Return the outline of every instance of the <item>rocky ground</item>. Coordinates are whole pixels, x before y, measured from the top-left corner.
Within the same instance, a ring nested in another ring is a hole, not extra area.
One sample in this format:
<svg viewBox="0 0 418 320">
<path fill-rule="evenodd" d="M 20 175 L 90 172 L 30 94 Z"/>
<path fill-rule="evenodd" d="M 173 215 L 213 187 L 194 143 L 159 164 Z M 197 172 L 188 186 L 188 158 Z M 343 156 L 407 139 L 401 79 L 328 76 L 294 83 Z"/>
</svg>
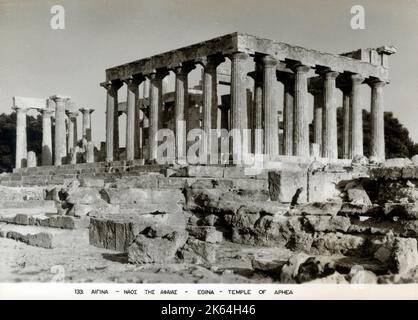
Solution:
<svg viewBox="0 0 418 320">
<path fill-rule="evenodd" d="M 249 283 L 405 283 L 418 282 L 418 165 L 416 159 L 390 159 L 383 163 L 370 163 L 367 158 L 354 159 L 350 166 L 324 165 L 317 161 L 281 170 L 270 169 L 251 175 L 236 167 L 173 167 L 141 166 L 137 168 L 123 163 L 119 168 L 123 173 L 96 164 L 69 175 L 75 168 L 35 168 L 19 174 L 0 176 L 0 281 L 134 282 Z"/>
</svg>

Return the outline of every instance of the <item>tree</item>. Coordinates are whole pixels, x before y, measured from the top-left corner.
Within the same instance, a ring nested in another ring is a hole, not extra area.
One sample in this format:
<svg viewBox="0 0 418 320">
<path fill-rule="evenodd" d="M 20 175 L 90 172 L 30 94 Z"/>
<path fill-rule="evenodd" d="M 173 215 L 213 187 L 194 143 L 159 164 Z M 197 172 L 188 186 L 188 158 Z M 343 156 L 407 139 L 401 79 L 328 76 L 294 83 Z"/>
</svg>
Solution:
<svg viewBox="0 0 418 320">
<path fill-rule="evenodd" d="M 4 113 L 0 115 L 0 172 L 10 172 L 15 166 L 16 138 L 16 113 L 14 112 L 8 115 Z M 28 151 L 35 151 L 39 163 L 41 158 L 42 138 L 42 118 L 39 114 L 37 117 L 29 116 L 27 118 L 27 147 Z"/>
</svg>

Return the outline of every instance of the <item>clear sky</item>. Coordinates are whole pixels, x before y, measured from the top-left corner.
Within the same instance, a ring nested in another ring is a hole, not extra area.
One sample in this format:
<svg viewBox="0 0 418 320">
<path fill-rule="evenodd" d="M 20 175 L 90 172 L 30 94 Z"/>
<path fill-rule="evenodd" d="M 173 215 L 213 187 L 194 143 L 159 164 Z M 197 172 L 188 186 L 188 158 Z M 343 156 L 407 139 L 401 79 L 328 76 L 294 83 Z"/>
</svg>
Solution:
<svg viewBox="0 0 418 320">
<path fill-rule="evenodd" d="M 70 95 L 80 107 L 89 106 L 97 109 L 93 114 L 93 136 L 96 143 L 105 137 L 105 90 L 98 85 L 104 80 L 106 68 L 205 40 L 225 34 L 238 31 L 331 53 L 339 53 L 361 48 L 375 48 L 386 44 L 396 46 L 399 52 L 390 58 L 391 84 L 385 88 L 385 109 L 392 111 L 409 129 L 414 140 L 418 141 L 418 0 L 267 0 L 188 0 L 0 0 L 0 112 L 11 113 L 12 96 L 48 97 L 54 94 Z M 350 26 L 350 8 L 357 3 L 365 7 L 366 30 L 352 30 Z M 51 7 L 58 4 L 65 8 L 65 30 L 54 30 L 50 27 Z"/>
</svg>

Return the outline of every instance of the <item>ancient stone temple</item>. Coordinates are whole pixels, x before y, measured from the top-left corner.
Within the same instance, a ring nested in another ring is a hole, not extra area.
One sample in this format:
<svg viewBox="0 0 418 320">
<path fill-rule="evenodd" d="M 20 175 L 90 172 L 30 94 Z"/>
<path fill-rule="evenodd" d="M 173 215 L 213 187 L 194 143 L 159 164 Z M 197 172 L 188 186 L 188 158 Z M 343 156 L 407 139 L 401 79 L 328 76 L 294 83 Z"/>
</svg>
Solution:
<svg viewBox="0 0 418 320">
<path fill-rule="evenodd" d="M 162 129 L 163 105 L 163 83 L 172 71 L 175 76 L 175 102 L 173 115 L 176 135 L 176 156 L 184 147 L 186 138 L 180 131 L 183 121 L 188 122 L 189 95 L 188 76 L 197 64 L 202 66 L 202 110 L 201 127 L 206 133 L 205 148 L 211 151 L 211 137 L 208 130 L 223 128 L 233 132 L 231 152 L 235 158 L 245 151 L 244 130 L 250 130 L 251 140 L 250 153 L 263 154 L 273 160 L 280 156 L 319 157 L 331 159 L 343 158 L 348 159 L 363 155 L 362 103 L 360 96 L 361 85 L 368 85 L 371 89 L 372 135 L 369 154 L 377 160 L 385 159 L 383 114 L 384 110 L 383 90 L 389 79 L 388 56 L 396 52 L 395 48 L 386 46 L 375 49 L 362 49 L 340 55 L 325 53 L 240 33 L 234 33 L 193 45 L 106 69 L 106 81 L 100 84 L 107 90 L 106 123 L 106 162 L 119 159 L 118 104 L 118 92 L 124 84 L 127 91 L 126 160 L 132 160 L 142 153 L 140 146 L 148 149 L 146 160 L 155 160 L 158 145 L 157 132 Z M 229 80 L 225 82 L 230 88 L 229 104 L 226 111 L 218 112 L 222 106 L 218 104 L 218 65 L 230 60 Z M 143 141 L 136 143 L 137 132 L 144 129 L 144 121 L 137 122 L 135 109 L 139 100 L 139 87 L 141 83 L 149 91 L 148 106 L 143 108 L 141 118 L 146 119 L 149 138 L 146 145 Z M 342 105 L 344 117 L 343 138 L 343 154 L 338 156 L 336 108 Z M 309 94 L 313 95 L 313 118 L 314 136 L 311 144 L 309 134 Z M 283 83 L 283 101 L 279 102 L 273 89 L 277 82 Z M 342 98 L 339 103 L 336 98 L 337 89 L 342 91 Z M 279 111 L 284 115 L 280 129 Z M 248 88 L 249 78 L 253 79 L 252 88 Z M 247 99 L 249 90 L 252 99 Z"/>
</svg>

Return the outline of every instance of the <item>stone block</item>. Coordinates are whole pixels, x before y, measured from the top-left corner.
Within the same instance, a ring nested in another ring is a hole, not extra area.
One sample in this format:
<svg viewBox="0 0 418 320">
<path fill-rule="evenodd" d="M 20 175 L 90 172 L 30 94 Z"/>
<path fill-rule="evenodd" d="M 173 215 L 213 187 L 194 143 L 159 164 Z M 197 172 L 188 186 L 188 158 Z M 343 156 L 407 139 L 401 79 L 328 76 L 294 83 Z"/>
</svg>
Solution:
<svg viewBox="0 0 418 320">
<path fill-rule="evenodd" d="M 190 235 L 191 235 L 199 240 L 205 241 L 211 243 L 219 243 L 223 241 L 223 233 L 217 230 L 215 227 L 211 226 L 188 226 L 187 229 Z"/>
<path fill-rule="evenodd" d="M 189 238 L 182 252 L 183 257 L 187 260 L 194 260 L 195 263 L 203 262 L 204 263 L 212 263 L 210 264 L 216 263 L 216 254 L 218 247 L 218 245 L 199 240 L 197 239 Z"/>
<path fill-rule="evenodd" d="M 194 166 L 191 165 L 187 167 L 187 176 L 190 177 L 201 177 L 218 178 L 222 178 L 224 174 L 224 167 L 220 166 L 204 166 L 198 165 Z"/>
<path fill-rule="evenodd" d="M 268 176 L 268 182 L 270 198 L 272 201 L 285 202 L 291 203 L 297 196 L 297 203 L 303 203 L 307 202 L 307 186 L 308 188 L 307 172 L 303 171 L 269 171 Z"/>
<path fill-rule="evenodd" d="M 339 216 L 304 216 L 304 225 L 308 228 L 314 232 L 337 232 L 337 231 L 345 233 L 347 232 L 351 224 L 350 218 Z"/>
<path fill-rule="evenodd" d="M 343 203 L 337 202 L 312 202 L 310 203 L 304 204 L 296 206 L 289 211 L 289 215 L 304 215 L 302 216 L 308 215 L 331 216 L 336 216 L 341 209 Z"/>
<path fill-rule="evenodd" d="M 350 181 L 354 178 L 352 172 L 324 172 L 321 171 L 317 172 L 312 172 L 308 173 L 308 192 L 307 190 L 308 197 L 308 201 L 315 201 L 320 202 L 342 200 L 343 195 L 342 194 L 343 190 L 342 189 L 341 184 L 347 181 Z"/>
</svg>

